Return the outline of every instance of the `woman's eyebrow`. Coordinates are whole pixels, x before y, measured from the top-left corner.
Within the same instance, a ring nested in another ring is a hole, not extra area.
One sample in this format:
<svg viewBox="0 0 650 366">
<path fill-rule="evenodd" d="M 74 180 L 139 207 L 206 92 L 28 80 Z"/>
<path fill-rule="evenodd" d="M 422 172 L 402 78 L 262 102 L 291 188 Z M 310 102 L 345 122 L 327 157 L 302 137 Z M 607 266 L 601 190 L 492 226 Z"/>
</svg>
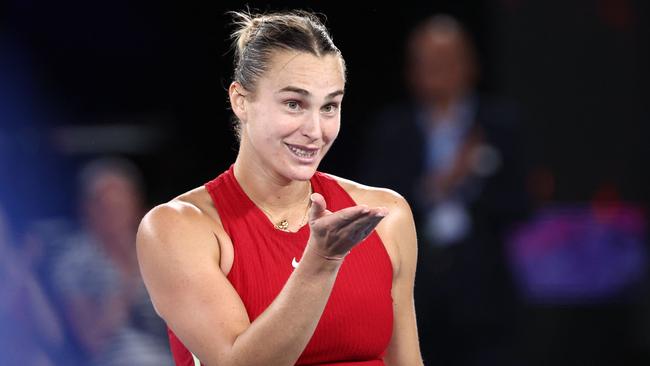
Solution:
<svg viewBox="0 0 650 366">
<path fill-rule="evenodd" d="M 298 87 L 292 86 L 287 86 L 277 91 L 277 93 L 288 92 L 294 92 L 305 96 L 309 96 L 310 94 L 310 92 L 304 89 Z"/>
<path fill-rule="evenodd" d="M 308 97 L 312 94 L 310 92 L 302 88 L 297 87 L 293 86 L 287 86 L 277 91 L 276 93 L 288 92 L 292 92 L 297 93 L 306 97 Z M 339 95 L 343 95 L 344 94 L 344 90 L 338 90 L 331 93 L 326 96 L 326 99 L 331 99 Z"/>
</svg>

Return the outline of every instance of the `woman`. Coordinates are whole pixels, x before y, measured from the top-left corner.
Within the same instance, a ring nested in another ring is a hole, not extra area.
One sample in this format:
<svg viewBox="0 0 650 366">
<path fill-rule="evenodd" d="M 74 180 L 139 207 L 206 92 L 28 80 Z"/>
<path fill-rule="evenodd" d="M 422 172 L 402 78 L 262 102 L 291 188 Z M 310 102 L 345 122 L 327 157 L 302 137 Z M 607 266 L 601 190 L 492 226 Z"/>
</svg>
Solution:
<svg viewBox="0 0 650 366">
<path fill-rule="evenodd" d="M 345 84 L 345 65 L 342 57 L 322 23 L 308 12 L 261 15 L 234 13 L 237 29 L 233 34 L 236 50 L 234 79 L 228 90 L 240 140 L 239 154 L 231 168 L 210 182 L 151 210 L 143 219 L 138 233 L 137 246 L 141 272 L 158 313 L 168 323 L 172 349 L 177 365 L 260 365 L 328 364 L 345 365 L 421 365 L 412 295 L 416 258 L 416 237 L 410 209 L 405 201 L 393 192 L 364 186 L 315 171 L 339 132 L 341 103 Z"/>
</svg>

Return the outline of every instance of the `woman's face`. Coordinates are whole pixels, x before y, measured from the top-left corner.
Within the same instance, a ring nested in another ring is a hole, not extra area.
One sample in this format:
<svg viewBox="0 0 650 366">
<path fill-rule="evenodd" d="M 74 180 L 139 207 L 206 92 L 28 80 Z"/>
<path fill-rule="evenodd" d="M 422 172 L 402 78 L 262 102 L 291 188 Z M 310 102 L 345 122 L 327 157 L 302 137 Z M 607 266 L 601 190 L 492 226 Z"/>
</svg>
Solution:
<svg viewBox="0 0 650 366">
<path fill-rule="evenodd" d="M 242 114 L 236 112 L 242 123 L 241 147 L 254 161 L 262 171 L 291 180 L 306 180 L 310 179 L 337 136 L 340 128 L 340 111 L 345 82 L 342 63 L 338 55 L 329 55 L 318 57 L 308 53 L 289 51 L 277 51 L 271 58 L 270 68 L 259 80 L 255 93 L 239 90 L 238 92 L 246 95 L 241 102 L 245 104 Z"/>
</svg>

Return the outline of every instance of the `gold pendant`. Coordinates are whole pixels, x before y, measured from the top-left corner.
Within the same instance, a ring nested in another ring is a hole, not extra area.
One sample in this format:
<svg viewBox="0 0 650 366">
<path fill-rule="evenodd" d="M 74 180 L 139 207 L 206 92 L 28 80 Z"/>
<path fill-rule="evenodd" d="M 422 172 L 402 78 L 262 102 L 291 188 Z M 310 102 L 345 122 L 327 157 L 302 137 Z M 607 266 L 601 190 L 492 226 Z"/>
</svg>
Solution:
<svg viewBox="0 0 650 366">
<path fill-rule="evenodd" d="M 284 219 L 279 222 L 280 223 L 275 224 L 275 227 L 280 230 L 285 231 L 289 230 L 288 229 L 289 224 L 287 220 L 285 219 Z"/>
</svg>

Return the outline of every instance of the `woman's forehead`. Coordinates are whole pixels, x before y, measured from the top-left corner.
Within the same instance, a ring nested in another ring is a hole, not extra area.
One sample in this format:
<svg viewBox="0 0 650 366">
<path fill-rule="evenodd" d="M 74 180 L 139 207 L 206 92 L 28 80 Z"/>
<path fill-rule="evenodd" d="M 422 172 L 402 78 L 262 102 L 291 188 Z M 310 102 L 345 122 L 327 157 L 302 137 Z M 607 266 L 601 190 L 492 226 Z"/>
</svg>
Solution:
<svg viewBox="0 0 650 366">
<path fill-rule="evenodd" d="M 322 56 L 316 56 L 310 53 L 291 51 L 276 51 L 271 57 L 269 67 L 267 71 L 260 80 L 260 87 L 268 89 L 272 92 L 278 91 L 289 86 L 304 89 L 315 94 L 329 94 L 335 91 L 343 89 L 345 84 L 342 61 L 338 55 L 334 54 L 329 54 Z"/>
</svg>

